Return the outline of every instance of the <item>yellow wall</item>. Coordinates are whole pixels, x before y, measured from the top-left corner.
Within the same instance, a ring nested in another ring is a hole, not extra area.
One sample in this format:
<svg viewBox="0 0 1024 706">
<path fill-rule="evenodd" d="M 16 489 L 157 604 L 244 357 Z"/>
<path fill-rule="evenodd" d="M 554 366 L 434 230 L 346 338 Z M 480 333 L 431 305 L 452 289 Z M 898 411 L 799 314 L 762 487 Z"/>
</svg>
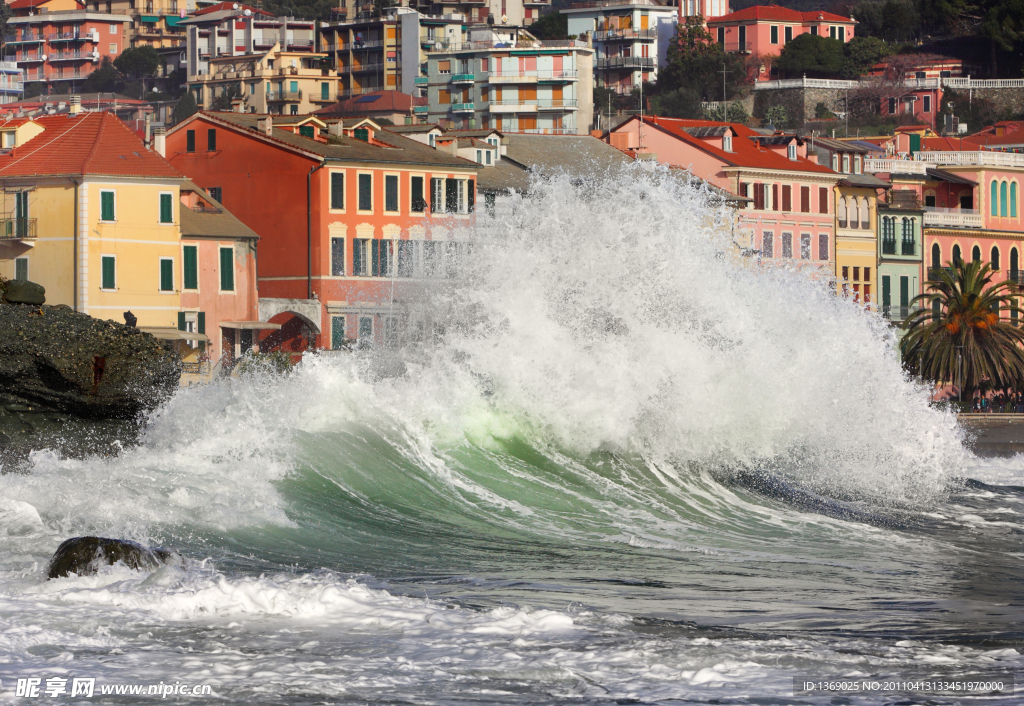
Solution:
<svg viewBox="0 0 1024 706">
<path fill-rule="evenodd" d="M 44 286 L 48 304 L 72 304 L 73 290 L 73 261 L 72 256 L 74 216 L 74 184 L 68 179 L 39 184 L 29 192 L 29 220 L 35 219 L 36 238 L 22 241 L 0 240 L 0 275 L 9 279 L 15 278 L 15 258 L 27 258 L 29 262 L 29 279 Z M 14 216 L 16 195 L 8 192 L 26 185 L 5 184 L 6 189 L 3 195 L 3 222 L 0 231 L 6 233 L 6 222 Z"/>
<path fill-rule="evenodd" d="M 839 228 L 837 221 L 836 238 L 836 271 L 837 293 L 842 295 L 844 282 L 842 277 L 843 267 L 849 267 L 851 275 L 847 282 L 849 295 L 853 297 L 852 267 L 867 268 L 871 269 L 870 290 L 870 307 L 874 309 L 880 293 L 877 270 L 877 220 L 876 216 L 877 198 L 875 189 L 839 186 L 835 188 L 837 198 L 842 197 L 853 196 L 858 199 L 867 198 L 869 205 L 869 229 Z M 865 283 L 862 274 L 858 283 L 862 292 Z"/>
</svg>

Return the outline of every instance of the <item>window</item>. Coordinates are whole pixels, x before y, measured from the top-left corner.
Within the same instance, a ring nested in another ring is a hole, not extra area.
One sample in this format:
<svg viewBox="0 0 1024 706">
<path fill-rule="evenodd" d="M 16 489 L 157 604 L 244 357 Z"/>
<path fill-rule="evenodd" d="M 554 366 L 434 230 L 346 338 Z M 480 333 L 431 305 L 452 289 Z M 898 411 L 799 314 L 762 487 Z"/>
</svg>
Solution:
<svg viewBox="0 0 1024 706">
<path fill-rule="evenodd" d="M 779 189 L 778 184 L 773 184 L 771 190 L 771 206 L 770 210 L 778 210 L 779 200 Z"/>
<path fill-rule="evenodd" d="M 119 26 L 120 25 L 113 23 L 109 24 L 109 34 L 114 35 L 118 34 L 118 30 Z"/>
<path fill-rule="evenodd" d="M 860 227 L 863 229 L 869 229 L 870 211 L 867 198 L 862 198 L 860 202 L 860 220 L 861 222 Z"/>
<path fill-rule="evenodd" d="M 234 252 L 232 247 L 223 247 L 219 249 L 220 259 L 220 291 L 234 291 Z"/>
<path fill-rule="evenodd" d="M 1008 209 L 1007 205 L 1008 199 L 1008 182 L 1002 181 L 1000 187 L 1000 217 L 1008 217 Z"/>
<path fill-rule="evenodd" d="M 1009 212 L 1010 218 L 1015 218 L 1018 216 L 1017 193 L 1017 182 L 1010 182 Z"/>
<path fill-rule="evenodd" d="M 370 250 L 370 276 L 390 276 L 392 273 L 393 257 L 393 247 L 394 241 L 390 240 L 376 239 L 369 240 Z"/>
<path fill-rule="evenodd" d="M 186 152 L 192 153 L 195 152 L 195 130 L 186 130 Z"/>
<path fill-rule="evenodd" d="M 746 51 L 746 31 L 747 29 L 745 25 L 740 25 L 739 30 L 739 38 L 738 45 L 739 51 Z"/>
<path fill-rule="evenodd" d="M 345 273 L 345 238 L 339 237 L 335 237 L 331 239 L 331 272 L 332 276 L 343 276 Z"/>
<path fill-rule="evenodd" d="M 774 256 L 773 248 L 774 242 L 774 234 L 770 231 L 764 231 L 762 237 L 762 256 L 765 258 L 773 258 Z"/>
<path fill-rule="evenodd" d="M 359 318 L 358 335 L 359 340 L 372 341 L 373 335 L 373 321 L 372 317 L 364 316 Z"/>
<path fill-rule="evenodd" d="M 338 210 L 343 210 L 345 207 L 344 188 L 345 176 L 343 172 L 331 172 L 330 178 L 331 200 L 331 209 Z"/>
<path fill-rule="evenodd" d="M 216 129 L 208 129 L 208 151 L 211 152 L 216 151 L 217 147 L 217 134 Z"/>
<path fill-rule="evenodd" d="M 754 208 L 757 210 L 765 210 L 765 185 L 760 183 L 755 183 L 753 186 L 753 194 Z"/>
<path fill-rule="evenodd" d="M 723 136 L 723 150 L 727 152 L 732 152 L 732 134 L 728 132 Z"/>
<path fill-rule="evenodd" d="M 117 45 L 114 43 L 110 43 L 109 46 L 109 55 L 113 55 L 117 54 Z"/>
<path fill-rule="evenodd" d="M 198 289 L 198 267 L 197 246 L 191 245 L 183 246 L 183 289 L 190 290 L 194 290 Z"/>
<path fill-rule="evenodd" d="M 900 319 L 906 319 L 908 315 L 908 309 L 910 301 L 909 280 L 909 276 L 900 276 Z"/>
<path fill-rule="evenodd" d="M 888 114 L 892 115 L 896 114 L 896 98 L 890 97 L 888 100 Z"/>
<path fill-rule="evenodd" d="M 784 29 L 784 42 L 788 42 L 792 41 L 793 37 L 793 28 L 790 26 L 786 26 Z"/>
<path fill-rule="evenodd" d="M 862 174 L 862 159 L 860 155 L 854 156 L 854 172 L 858 174 Z"/>
<path fill-rule="evenodd" d="M 444 188 L 445 180 L 440 178 L 431 178 L 431 212 L 435 214 L 444 212 Z"/>
<path fill-rule="evenodd" d="M 931 97 L 926 94 L 923 98 L 923 112 L 928 113 L 926 112 L 931 112 Z"/>
<path fill-rule="evenodd" d="M 331 319 L 331 346 L 332 350 L 338 350 L 344 347 L 345 341 L 345 316 L 333 316 Z"/>
<path fill-rule="evenodd" d="M 437 62 L 438 73 L 443 74 L 450 74 L 451 70 L 451 60 L 445 60 Z"/>
<path fill-rule="evenodd" d="M 312 139 L 316 138 L 315 137 L 315 127 L 311 125 L 305 125 L 299 127 L 299 135 Z"/>
<path fill-rule="evenodd" d="M 952 261 L 955 266 L 962 262 L 962 254 L 960 246 L 958 244 L 954 244 L 952 251 Z"/>
<path fill-rule="evenodd" d="M 397 243 L 397 259 L 396 276 L 402 278 L 409 278 L 418 274 L 420 261 L 420 251 L 421 241 L 413 240 L 399 240 Z"/>
<path fill-rule="evenodd" d="M 931 208 L 936 207 L 936 197 L 934 193 L 930 193 L 925 195 L 925 206 Z"/>
<path fill-rule="evenodd" d="M 846 199 L 840 197 L 837 201 L 837 216 L 838 226 L 844 229 L 847 225 L 847 210 Z"/>
<path fill-rule="evenodd" d="M 998 216 L 998 182 L 994 179 L 990 186 L 990 215 L 994 217 Z"/>
<path fill-rule="evenodd" d="M 797 158 L 797 148 L 796 144 L 790 143 L 787 148 L 787 155 L 789 159 L 795 161 Z"/>
<path fill-rule="evenodd" d="M 791 259 L 793 256 L 793 244 L 792 242 L 793 238 L 792 233 L 783 232 L 782 235 L 782 257 Z"/>
<path fill-rule="evenodd" d="M 223 203 L 222 198 L 222 187 L 211 187 L 208 191 L 211 198 L 219 203 Z"/>
<path fill-rule="evenodd" d="M 101 221 L 110 222 L 115 221 L 116 214 L 115 207 L 115 191 L 100 191 L 101 201 Z"/>
<path fill-rule="evenodd" d="M 842 171 L 845 173 L 850 173 L 850 155 L 843 155 L 843 160 L 842 162 L 843 166 Z"/>
<path fill-rule="evenodd" d="M 791 185 L 782 185 L 782 196 L 781 211 L 788 212 L 792 210 L 792 189 Z"/>
<path fill-rule="evenodd" d="M 972 249 L 972 262 L 981 262 L 981 251 L 979 246 L 975 245 Z"/>
<path fill-rule="evenodd" d="M 914 237 L 914 219 L 905 217 L 902 219 L 901 240 L 901 254 L 911 256 L 915 255 L 916 251 Z"/>
<path fill-rule="evenodd" d="M 289 113 L 292 115 L 297 115 L 298 113 L 298 106 L 294 104 L 293 104 L 289 106 Z"/>
<path fill-rule="evenodd" d="M 106 290 L 116 290 L 116 256 L 110 255 L 103 255 L 101 258 L 101 289 Z"/>
<path fill-rule="evenodd" d="M 838 172 L 839 170 L 839 154 L 832 154 L 832 170 Z"/>
<path fill-rule="evenodd" d="M 882 307 L 883 315 L 887 318 L 889 317 L 891 308 L 891 299 L 890 276 L 887 275 L 882 277 Z"/>
<path fill-rule="evenodd" d="M 810 212 L 810 187 L 804 186 L 801 189 L 801 212 L 808 213 Z"/>
<path fill-rule="evenodd" d="M 770 28 L 770 44 L 779 44 L 779 29 L 777 25 L 771 25 Z"/>
<path fill-rule="evenodd" d="M 480 164 L 482 164 L 483 157 L 483 153 L 482 150 L 476 150 L 476 162 Z"/>
<path fill-rule="evenodd" d="M 413 176 L 410 180 L 410 211 L 417 213 L 423 213 L 426 208 L 426 204 L 423 193 L 424 177 L 420 176 Z"/>
<path fill-rule="evenodd" d="M 717 30 L 717 40 L 718 44 L 724 47 L 725 41 L 725 28 L 720 26 Z"/>
<path fill-rule="evenodd" d="M 829 260 L 829 237 L 827 233 L 820 233 L 818 237 L 819 243 L 819 260 Z"/>
<path fill-rule="evenodd" d="M 828 189 L 824 187 L 819 187 L 819 212 L 826 215 L 829 211 L 829 206 Z"/>
<path fill-rule="evenodd" d="M 160 291 L 165 292 L 174 292 L 173 279 L 173 258 L 160 258 Z"/>
<path fill-rule="evenodd" d="M 934 243 L 931 252 L 931 267 L 934 269 L 939 269 L 942 267 L 941 262 L 941 248 L 938 243 Z"/>
<path fill-rule="evenodd" d="M 19 257 L 15 259 L 15 280 L 22 281 L 29 281 L 29 259 L 26 257 Z"/>
<path fill-rule="evenodd" d="M 372 174 L 358 174 L 358 209 L 362 211 L 372 211 Z"/>
<path fill-rule="evenodd" d="M 803 233 L 800 237 L 800 260 L 811 260 L 811 233 Z"/>
<path fill-rule="evenodd" d="M 368 239 L 355 239 L 353 242 L 353 275 L 363 276 L 367 276 L 369 272 L 368 243 Z"/>
<path fill-rule="evenodd" d="M 163 193 L 159 195 L 160 209 L 160 223 L 169 224 L 173 223 L 173 195 L 168 193 Z"/>
<path fill-rule="evenodd" d="M 492 163 L 492 153 L 490 150 L 486 151 L 486 165 L 490 166 Z M 1016 184 L 1014 184 L 1013 187 L 1016 188 Z"/>
<path fill-rule="evenodd" d="M 1000 270 L 1000 252 L 997 246 L 993 246 L 991 250 L 990 257 L 991 266 L 995 270 Z"/>
<path fill-rule="evenodd" d="M 896 254 L 895 233 L 895 218 L 886 216 L 882 218 L 882 254 Z"/>
<path fill-rule="evenodd" d="M 812 25 L 810 29 L 810 34 L 813 36 L 818 36 L 819 32 L 819 30 L 818 26 L 814 25 Z"/>
<path fill-rule="evenodd" d="M 385 211 L 390 212 L 399 212 L 399 177 L 396 175 L 385 175 Z"/>
</svg>

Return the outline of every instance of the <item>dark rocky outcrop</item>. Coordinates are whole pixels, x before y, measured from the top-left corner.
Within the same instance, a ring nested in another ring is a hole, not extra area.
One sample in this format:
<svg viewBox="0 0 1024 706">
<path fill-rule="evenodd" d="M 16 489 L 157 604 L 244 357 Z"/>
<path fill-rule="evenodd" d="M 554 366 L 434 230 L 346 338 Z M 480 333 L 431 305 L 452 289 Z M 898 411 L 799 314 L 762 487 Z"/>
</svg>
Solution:
<svg viewBox="0 0 1024 706">
<path fill-rule="evenodd" d="M 56 448 L 74 454 L 114 450 L 136 438 L 141 417 L 167 399 L 178 388 L 181 364 L 176 354 L 151 335 L 127 326 L 74 312 L 69 307 L 0 303 L 0 470 L 11 470 L 6 460 L 23 456 L 32 448 Z M 15 293 L 14 298 L 30 297 L 31 287 Z M 15 282 L 5 282 L 8 297 L 16 287 Z"/>
<path fill-rule="evenodd" d="M 119 562 L 132 569 L 151 571 L 170 563 L 180 563 L 182 557 L 172 550 L 161 548 L 150 548 L 131 541 L 90 536 L 73 538 L 65 541 L 58 547 L 49 565 L 48 579 L 66 577 L 72 574 L 80 576 L 95 575 L 101 566 L 115 564 Z"/>
<path fill-rule="evenodd" d="M 41 305 L 45 303 L 45 288 L 35 282 L 13 280 L 4 283 L 3 300 L 6 303 L 37 305 Z"/>
</svg>

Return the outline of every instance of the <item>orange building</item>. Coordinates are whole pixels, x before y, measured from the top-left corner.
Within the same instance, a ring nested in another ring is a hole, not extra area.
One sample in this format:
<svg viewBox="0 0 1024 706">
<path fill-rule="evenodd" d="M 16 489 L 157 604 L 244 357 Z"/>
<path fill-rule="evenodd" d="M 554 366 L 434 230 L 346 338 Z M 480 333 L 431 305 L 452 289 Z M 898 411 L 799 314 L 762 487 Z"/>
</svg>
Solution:
<svg viewBox="0 0 1024 706">
<path fill-rule="evenodd" d="M 296 352 L 318 347 L 341 348 L 354 338 L 392 345 L 412 321 L 400 304 L 405 287 L 420 278 L 443 276 L 466 254 L 457 232 L 471 219 L 476 199 L 476 174 L 480 165 L 384 130 L 370 120 L 337 122 L 328 128 L 313 116 L 279 125 L 281 116 L 201 111 L 167 133 L 165 152 L 167 159 L 259 235 L 258 268 L 260 320 L 284 325 L 280 332 L 264 335 L 264 345 Z"/>
</svg>

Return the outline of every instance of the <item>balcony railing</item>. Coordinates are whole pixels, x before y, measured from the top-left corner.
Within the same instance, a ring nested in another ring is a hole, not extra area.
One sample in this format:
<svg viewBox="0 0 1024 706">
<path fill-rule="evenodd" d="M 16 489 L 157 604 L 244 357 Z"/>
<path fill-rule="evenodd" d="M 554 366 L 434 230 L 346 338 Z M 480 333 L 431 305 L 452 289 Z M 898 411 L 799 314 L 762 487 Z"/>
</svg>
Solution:
<svg viewBox="0 0 1024 706">
<path fill-rule="evenodd" d="M 953 272 L 952 268 L 944 267 L 934 268 L 936 267 L 929 267 L 927 271 L 927 281 L 931 281 L 933 282 L 941 280 L 941 273 L 945 272 L 949 273 Z"/>
<path fill-rule="evenodd" d="M 300 101 L 303 94 L 301 90 L 295 91 L 283 91 L 271 91 L 267 93 L 267 101 L 270 102 L 293 101 Z"/>
<path fill-rule="evenodd" d="M 900 254 L 903 256 L 914 256 L 916 253 L 915 240 L 901 240 L 901 250 Z"/>
<path fill-rule="evenodd" d="M 921 206 L 919 196 L 916 192 L 907 190 L 894 190 L 889 192 L 889 199 L 887 204 L 890 208 L 914 210 L 920 210 Z"/>
<path fill-rule="evenodd" d="M 902 305 L 896 306 L 883 304 L 881 308 L 883 317 L 893 322 L 902 322 L 911 316 L 917 309 L 917 307 L 906 306 Z"/>
<path fill-rule="evenodd" d="M 584 9 L 605 7 L 623 5 L 646 6 L 653 6 L 661 4 L 652 0 L 588 0 L 580 2 L 573 2 L 570 6 L 571 9 Z"/>
<path fill-rule="evenodd" d="M 864 159 L 864 171 L 868 173 L 926 174 L 929 166 L 926 163 L 907 160 L 893 159 Z"/>
<path fill-rule="evenodd" d="M 13 239 L 32 239 L 37 238 L 37 218 L 10 218 L 8 219 L 0 219 L 0 239 L 10 240 Z"/>
<path fill-rule="evenodd" d="M 467 103 L 454 103 L 450 106 L 453 112 L 470 112 L 474 111 L 474 103 L 469 102 Z"/>
<path fill-rule="evenodd" d="M 925 207 L 924 224 L 928 226 L 966 228 L 983 228 L 983 217 L 977 209 L 953 209 L 930 207 Z"/>
<path fill-rule="evenodd" d="M 5 36 L 4 40 L 6 44 L 23 43 L 35 43 L 44 41 L 44 35 L 40 33 L 35 33 L 27 32 L 19 35 L 9 35 Z"/>
<path fill-rule="evenodd" d="M 534 83 L 548 81 L 571 81 L 579 79 L 577 70 L 539 70 L 520 73 L 508 74 L 491 73 L 488 77 L 488 83 L 495 84 Z"/>
<path fill-rule="evenodd" d="M 883 255 L 894 255 L 897 253 L 896 240 L 892 239 L 885 238 L 882 242 L 882 251 Z"/>
<path fill-rule="evenodd" d="M 79 51 L 69 51 L 67 52 L 54 52 L 49 55 L 48 59 L 50 62 L 59 61 L 89 59 L 93 58 L 90 53 L 83 53 Z"/>
<path fill-rule="evenodd" d="M 458 83 L 469 82 L 473 82 L 475 79 L 475 75 L 472 73 L 465 73 L 461 74 L 455 74 L 451 75 L 451 82 Z"/>
<path fill-rule="evenodd" d="M 593 40 L 606 42 L 621 41 L 648 40 L 656 40 L 658 36 L 656 29 L 618 29 L 597 31 L 594 33 Z"/>
<path fill-rule="evenodd" d="M 962 166 L 1024 167 L 1024 154 L 982 151 L 966 151 L 962 152 L 917 152 L 914 156 L 915 161 L 922 163 L 928 163 L 924 166 L 945 165 Z"/>
<path fill-rule="evenodd" d="M 330 92 L 326 95 L 322 93 L 316 93 L 310 94 L 309 99 L 311 102 L 332 103 L 338 101 L 338 93 Z"/>
<path fill-rule="evenodd" d="M 358 66 L 353 66 L 348 70 L 353 73 L 370 72 L 375 72 L 383 70 L 383 63 L 373 63 L 371 64 L 362 64 Z M 340 72 L 343 69 L 339 69 Z"/>
<path fill-rule="evenodd" d="M 596 62 L 596 68 L 601 69 L 651 69 L 655 68 L 655 59 L 647 57 L 612 57 L 610 58 L 598 59 Z"/>
<path fill-rule="evenodd" d="M 20 62 L 28 63 L 43 62 L 43 55 L 39 54 L 33 54 L 31 55 L 24 55 L 16 60 Z"/>
<path fill-rule="evenodd" d="M 414 84 L 418 86 L 428 85 L 429 81 L 429 77 L 414 77 Z"/>
<path fill-rule="evenodd" d="M 51 42 L 80 41 L 88 41 L 99 42 L 99 34 L 87 33 L 83 34 L 78 32 L 64 32 L 62 33 L 51 33 L 47 35 L 47 41 Z"/>
</svg>

